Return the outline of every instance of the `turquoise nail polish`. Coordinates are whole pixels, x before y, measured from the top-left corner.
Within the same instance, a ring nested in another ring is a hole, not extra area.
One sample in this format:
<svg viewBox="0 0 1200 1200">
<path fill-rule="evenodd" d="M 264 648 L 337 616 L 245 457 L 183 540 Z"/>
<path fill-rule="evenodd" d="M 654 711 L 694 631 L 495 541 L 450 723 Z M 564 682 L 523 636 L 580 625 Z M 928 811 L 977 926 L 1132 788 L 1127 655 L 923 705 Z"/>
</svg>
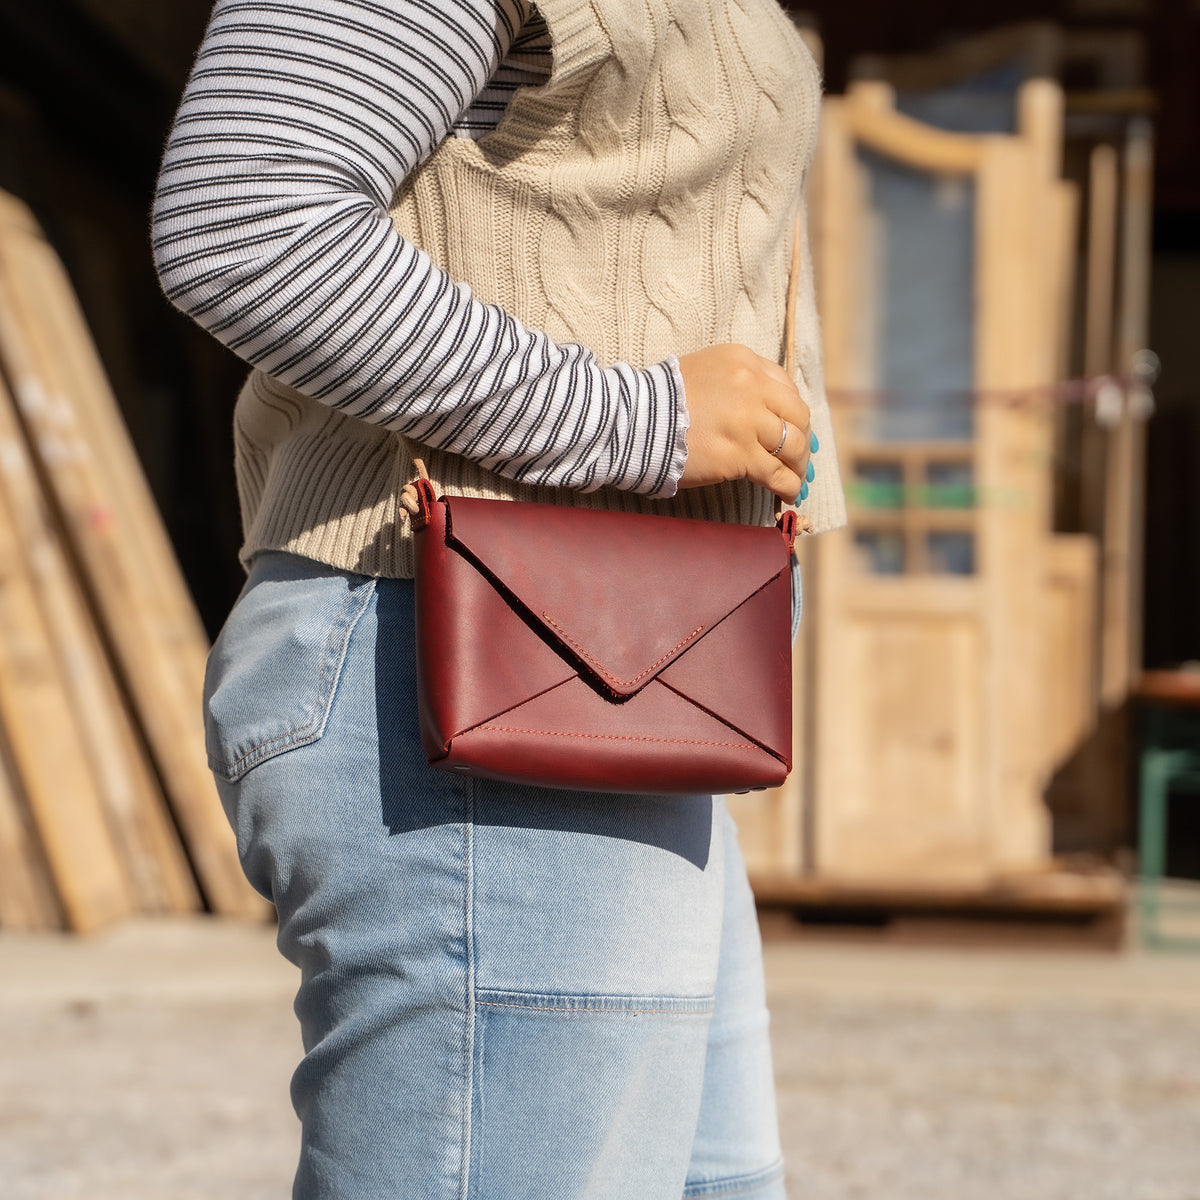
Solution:
<svg viewBox="0 0 1200 1200">
<path fill-rule="evenodd" d="M 808 482 L 802 484 L 799 497 L 799 502 L 807 499 L 809 492 Z"/>
<path fill-rule="evenodd" d="M 816 453 L 819 449 L 819 442 L 816 434 L 812 433 L 810 436 L 810 453 Z"/>
<path fill-rule="evenodd" d="M 815 479 L 815 469 L 811 461 L 807 464 L 806 481 L 810 483 Z"/>
</svg>

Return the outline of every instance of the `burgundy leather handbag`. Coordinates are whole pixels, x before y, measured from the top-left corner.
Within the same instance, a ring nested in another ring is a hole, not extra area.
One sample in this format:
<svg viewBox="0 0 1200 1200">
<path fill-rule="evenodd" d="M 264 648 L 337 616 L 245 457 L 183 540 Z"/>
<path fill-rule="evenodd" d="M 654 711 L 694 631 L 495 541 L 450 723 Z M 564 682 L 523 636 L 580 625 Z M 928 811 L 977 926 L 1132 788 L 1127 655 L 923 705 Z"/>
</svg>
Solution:
<svg viewBox="0 0 1200 1200">
<path fill-rule="evenodd" d="M 422 741 L 431 765 L 452 771 L 555 788 L 654 793 L 724 793 L 778 786 L 791 767 L 790 559 L 798 526 L 795 512 L 785 512 L 774 528 L 475 498 L 437 498 L 429 480 L 415 484 L 417 666 Z"/>
<path fill-rule="evenodd" d="M 557 788 L 646 793 L 729 793 L 779 786 L 791 770 L 791 557 L 800 522 L 794 510 L 785 511 L 772 528 L 500 500 L 437 497 L 428 478 L 419 479 L 408 499 L 415 532 L 418 695 L 423 748 L 434 767 L 502 780 Z M 796 217 L 785 323 L 785 367 L 791 374 L 802 227 Z"/>
</svg>

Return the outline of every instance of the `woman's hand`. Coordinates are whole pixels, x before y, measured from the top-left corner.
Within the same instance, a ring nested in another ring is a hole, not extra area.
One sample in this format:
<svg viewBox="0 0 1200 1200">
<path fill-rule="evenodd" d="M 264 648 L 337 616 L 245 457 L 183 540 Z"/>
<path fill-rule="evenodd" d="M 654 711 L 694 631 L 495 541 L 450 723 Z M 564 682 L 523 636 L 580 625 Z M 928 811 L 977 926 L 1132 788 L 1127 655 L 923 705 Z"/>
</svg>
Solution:
<svg viewBox="0 0 1200 1200">
<path fill-rule="evenodd" d="M 809 410 L 793 382 L 782 368 L 740 344 L 711 346 L 678 359 L 689 417 L 688 454 L 679 488 L 691 488 L 746 478 L 763 486 L 791 505 L 807 494 L 811 435 Z"/>
</svg>

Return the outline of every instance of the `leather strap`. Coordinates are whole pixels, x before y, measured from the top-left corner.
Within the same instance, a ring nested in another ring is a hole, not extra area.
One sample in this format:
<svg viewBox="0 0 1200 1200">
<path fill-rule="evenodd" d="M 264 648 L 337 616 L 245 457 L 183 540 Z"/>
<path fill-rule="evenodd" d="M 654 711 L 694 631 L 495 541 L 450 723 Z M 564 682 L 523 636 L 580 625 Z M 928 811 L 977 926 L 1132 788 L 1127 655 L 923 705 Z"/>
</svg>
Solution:
<svg viewBox="0 0 1200 1200">
<path fill-rule="evenodd" d="M 785 313 L 784 336 L 784 368 L 790 379 L 795 377 L 795 331 L 798 288 L 802 262 L 802 246 L 804 205 L 801 205 L 797 210 L 794 226 Z M 783 500 L 776 495 L 774 512 L 777 520 L 781 517 L 783 510 Z M 794 542 L 794 531 L 791 540 Z"/>
<path fill-rule="evenodd" d="M 784 338 L 784 368 L 790 376 L 795 374 L 795 339 L 796 309 L 799 281 L 802 263 L 803 205 L 797 211 L 794 227 L 787 296 L 786 300 Z"/>
</svg>

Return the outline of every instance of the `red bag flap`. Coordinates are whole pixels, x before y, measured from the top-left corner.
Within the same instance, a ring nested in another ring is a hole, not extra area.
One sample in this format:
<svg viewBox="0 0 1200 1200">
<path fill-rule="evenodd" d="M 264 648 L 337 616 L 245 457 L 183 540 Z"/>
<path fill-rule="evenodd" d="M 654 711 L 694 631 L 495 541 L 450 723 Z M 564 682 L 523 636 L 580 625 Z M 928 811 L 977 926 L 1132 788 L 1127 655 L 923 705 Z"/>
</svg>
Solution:
<svg viewBox="0 0 1200 1200">
<path fill-rule="evenodd" d="M 465 554 L 509 593 L 578 666 L 618 695 L 634 695 L 694 643 L 790 566 L 786 539 L 778 529 L 548 505 L 525 504 L 522 522 L 508 520 L 508 503 L 455 497 L 444 499 L 448 512 L 446 544 Z M 573 546 L 573 571 L 568 575 L 560 570 L 563 545 Z"/>
</svg>

